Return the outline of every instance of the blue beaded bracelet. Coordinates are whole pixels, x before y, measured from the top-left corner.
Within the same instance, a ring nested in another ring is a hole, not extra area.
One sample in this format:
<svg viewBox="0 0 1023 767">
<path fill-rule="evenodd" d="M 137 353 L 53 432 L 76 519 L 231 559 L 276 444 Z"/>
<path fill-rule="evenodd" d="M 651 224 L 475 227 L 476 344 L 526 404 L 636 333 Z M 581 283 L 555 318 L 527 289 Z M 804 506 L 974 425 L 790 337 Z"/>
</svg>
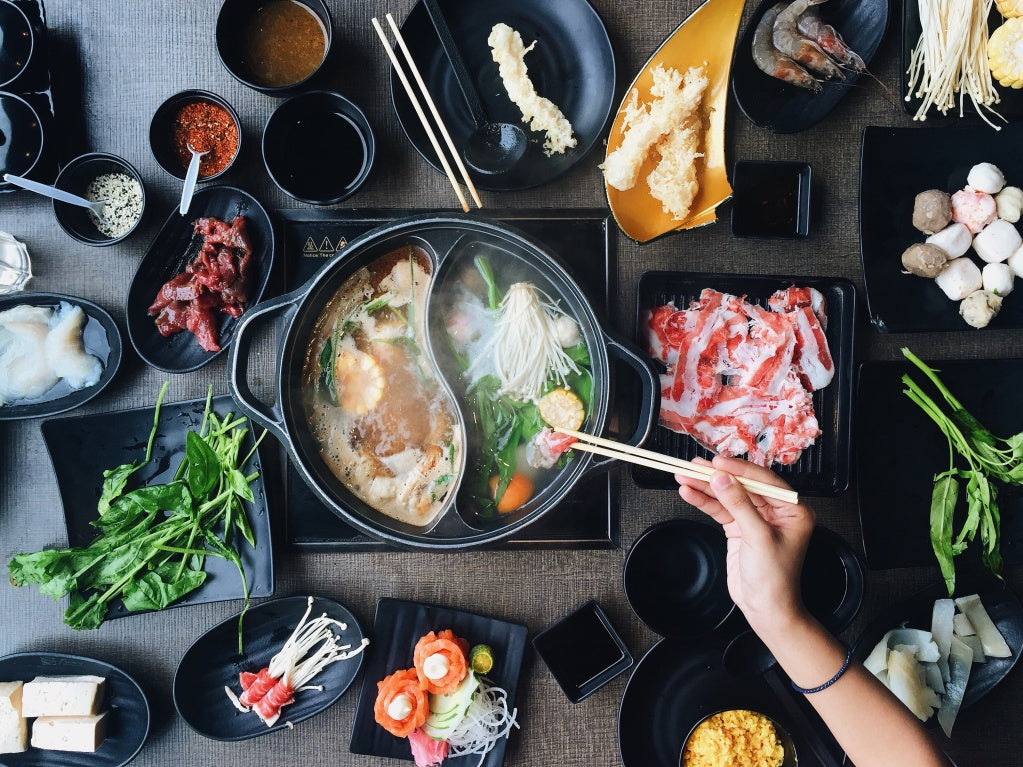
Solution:
<svg viewBox="0 0 1023 767">
<path fill-rule="evenodd" d="M 790 681 L 792 688 L 797 692 L 806 695 L 817 693 L 822 691 L 828 688 L 837 682 L 843 675 L 849 667 L 853 656 L 853 650 L 850 648 L 841 667 L 833 677 L 824 683 L 816 687 L 810 688 L 803 688 L 797 685 L 794 681 Z"/>
</svg>

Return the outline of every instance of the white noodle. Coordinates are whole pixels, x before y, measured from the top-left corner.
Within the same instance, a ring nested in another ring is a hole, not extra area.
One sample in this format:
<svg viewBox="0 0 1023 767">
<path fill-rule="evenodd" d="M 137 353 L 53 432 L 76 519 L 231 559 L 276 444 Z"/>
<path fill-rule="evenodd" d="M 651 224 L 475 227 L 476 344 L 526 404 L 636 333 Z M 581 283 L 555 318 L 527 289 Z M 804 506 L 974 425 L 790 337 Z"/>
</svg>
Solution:
<svg viewBox="0 0 1023 767">
<path fill-rule="evenodd" d="M 449 758 L 475 754 L 480 756 L 477 767 L 482 764 L 486 756 L 502 738 L 507 737 L 513 727 L 519 727 L 516 721 L 517 709 L 509 710 L 507 703 L 507 692 L 501 688 L 487 684 L 483 679 L 479 677 L 479 687 L 470 704 L 462 721 L 452 729 L 446 738 L 449 748 Z"/>
<path fill-rule="evenodd" d="M 993 0 L 917 0 L 921 24 L 921 35 L 912 52 L 907 72 L 909 76 L 906 100 L 914 96 L 922 100 L 913 120 L 924 120 L 932 105 L 945 115 L 955 109 L 958 95 L 959 115 L 963 116 L 965 101 L 968 96 L 978 114 L 993 128 L 1000 130 L 988 117 L 987 112 L 1006 121 L 992 106 L 1001 102 L 995 89 L 987 59 L 988 20 Z"/>
<path fill-rule="evenodd" d="M 560 344 L 557 323 L 559 317 L 564 316 L 552 299 L 531 283 L 522 282 L 511 285 L 500 305 L 494 330 L 468 368 L 468 374 L 474 381 L 482 368 L 491 363 L 501 384 L 498 394 L 524 401 L 538 400 L 548 379 L 553 377 L 558 384 L 565 386 L 568 374 L 581 372 L 575 363 L 565 352 Z"/>
</svg>

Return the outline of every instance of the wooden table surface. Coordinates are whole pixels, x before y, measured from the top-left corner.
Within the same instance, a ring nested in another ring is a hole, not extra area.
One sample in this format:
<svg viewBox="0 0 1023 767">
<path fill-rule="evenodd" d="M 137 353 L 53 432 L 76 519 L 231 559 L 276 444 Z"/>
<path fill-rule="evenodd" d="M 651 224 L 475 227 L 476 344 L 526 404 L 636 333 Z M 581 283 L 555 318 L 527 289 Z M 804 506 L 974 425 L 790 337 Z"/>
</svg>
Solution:
<svg viewBox="0 0 1023 767">
<path fill-rule="evenodd" d="M 204 88 L 224 96 L 241 114 L 244 136 L 242 156 L 223 181 L 253 192 L 271 208 L 302 207 L 272 186 L 257 149 L 263 124 L 279 100 L 251 91 L 231 78 L 219 63 L 212 38 L 218 0 L 128 3 L 97 0 L 48 0 L 48 24 L 55 43 L 53 65 L 81 99 L 60 114 L 75 149 L 114 152 L 140 168 L 149 196 L 147 221 L 125 244 L 94 249 L 74 243 L 56 225 L 48 202 L 26 193 L 0 195 L 0 227 L 29 244 L 36 275 L 29 288 L 81 296 L 105 306 L 124 328 L 124 300 L 132 274 L 178 194 L 179 184 L 159 168 L 148 149 L 148 125 L 155 108 L 169 95 L 187 88 Z M 641 490 L 623 471 L 621 485 L 622 540 L 619 550 L 461 553 L 303 553 L 276 546 L 277 595 L 314 593 L 340 600 L 370 627 L 376 599 L 387 596 L 435 602 L 523 622 L 533 634 L 589 598 L 600 601 L 638 659 L 657 639 L 631 612 L 621 587 L 621 569 L 627 548 L 647 526 L 666 519 L 698 516 L 670 491 Z M 727 205 L 718 224 L 641 247 L 618 235 L 618 330 L 631 335 L 636 281 L 651 269 L 849 277 L 862 290 L 857 240 L 857 184 L 860 135 L 864 125 L 912 125 L 888 90 L 897 91 L 897 43 L 901 5 L 895 2 L 887 37 L 871 69 L 885 87 L 865 77 L 825 122 L 803 133 L 777 137 L 753 126 L 736 112 L 731 123 L 730 160 L 767 158 L 811 162 L 819 205 L 809 238 L 797 241 L 734 240 L 729 231 Z M 114 662 L 136 677 L 149 695 L 154 713 L 152 733 L 134 765 L 247 765 L 272 759 L 275 764 L 379 765 L 386 760 L 351 755 L 347 749 L 356 700 L 354 690 L 320 717 L 257 740 L 234 744 L 209 741 L 192 732 L 174 712 L 170 692 L 175 665 L 196 636 L 239 609 L 239 602 L 218 603 L 109 622 L 96 631 L 76 634 L 61 624 L 62 606 L 28 588 L 0 587 L 0 655 L 34 649 L 73 652 Z M 368 19 L 389 11 L 403 17 L 412 1 L 329 0 L 336 29 L 332 59 L 313 85 L 338 90 L 362 105 L 376 131 L 379 152 L 371 179 L 344 207 L 431 208 L 452 203 L 447 180 L 427 166 L 406 141 L 389 104 L 386 63 Z M 510 738 L 506 764 L 605 767 L 620 763 L 615 720 L 628 675 L 622 676 L 579 705 L 570 704 L 530 648 L 522 669 L 519 701 L 521 729 Z M 60 500 L 37 421 L 0 423 L 0 558 L 65 542 Z M 1023 717 L 1023 672 L 1018 671 L 962 717 L 948 751 L 960 765 L 1018 765 L 1019 722 Z M 652 51 L 698 3 L 693 0 L 595 1 L 616 49 L 619 95 Z M 1023 332 L 993 331 L 905 336 L 879 335 L 860 313 L 856 359 L 891 360 L 908 341 L 924 359 L 972 359 L 1018 355 Z M 599 147 L 565 176 L 540 189 L 515 193 L 483 193 L 490 207 L 603 207 Z M 129 351 L 113 386 L 79 412 L 102 412 L 151 404 L 165 376 L 148 368 Z M 848 640 L 883 606 L 936 580 L 937 568 L 869 572 L 866 597 Z M 853 491 L 814 503 L 821 522 L 862 550 Z M 227 391 L 225 357 L 190 375 L 170 376 L 169 401 L 200 397 L 211 383 L 219 394 Z M 1023 586 L 1023 572 L 1011 568 L 1005 576 L 1017 593 Z"/>
</svg>

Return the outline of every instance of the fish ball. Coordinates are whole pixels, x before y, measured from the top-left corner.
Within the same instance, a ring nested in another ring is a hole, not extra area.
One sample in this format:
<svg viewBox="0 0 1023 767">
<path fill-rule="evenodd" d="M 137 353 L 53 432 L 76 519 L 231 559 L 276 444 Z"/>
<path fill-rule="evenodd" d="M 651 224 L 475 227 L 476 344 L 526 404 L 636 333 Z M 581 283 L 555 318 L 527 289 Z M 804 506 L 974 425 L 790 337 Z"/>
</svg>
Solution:
<svg viewBox="0 0 1023 767">
<path fill-rule="evenodd" d="M 993 164 L 985 162 L 975 165 L 969 172 L 967 179 L 968 186 L 977 191 L 994 195 L 1005 186 L 1005 177 L 1001 170 Z"/>
<path fill-rule="evenodd" d="M 944 270 L 935 279 L 936 284 L 952 301 L 961 301 L 975 291 L 981 290 L 983 286 L 982 274 L 980 269 L 971 259 L 963 257 L 949 261 Z"/>
<path fill-rule="evenodd" d="M 976 290 L 967 296 L 960 305 L 959 313 L 968 324 L 978 329 L 986 327 L 997 314 L 1003 302 L 1001 297 L 985 290 Z"/>
<path fill-rule="evenodd" d="M 1017 223 L 1023 213 L 1023 189 L 1013 186 L 1006 186 L 995 197 L 998 217 L 1011 223 Z"/>
<path fill-rule="evenodd" d="M 951 197 L 945 191 L 933 189 L 917 194 L 915 199 L 912 220 L 913 226 L 926 234 L 933 234 L 945 228 L 952 219 Z"/>
<path fill-rule="evenodd" d="M 1008 266 L 1012 269 L 1013 273 L 1018 277 L 1023 277 L 1023 246 L 1011 255 L 1007 261 Z"/>
<path fill-rule="evenodd" d="M 962 256 L 969 250 L 973 242 L 973 237 L 967 226 L 961 223 L 955 223 L 932 235 L 926 239 L 926 243 L 936 246 L 943 250 L 950 259 Z"/>
<path fill-rule="evenodd" d="M 576 346 L 582 342 L 582 338 L 579 326 L 572 318 L 566 315 L 559 315 L 555 321 L 555 328 L 559 343 L 564 348 Z"/>
<path fill-rule="evenodd" d="M 1010 267 L 1004 263 L 992 263 L 985 266 L 982 271 L 983 289 L 999 296 L 1003 297 L 1011 292 L 1013 288 L 1014 275 Z"/>
<path fill-rule="evenodd" d="M 948 260 L 947 256 L 943 250 L 935 245 L 923 243 L 916 243 L 907 248 L 902 255 L 902 265 L 907 272 L 918 276 L 930 278 L 937 277 L 945 267 Z"/>
<path fill-rule="evenodd" d="M 973 239 L 973 247 L 982 260 L 989 263 L 999 263 L 1006 260 L 1023 244 L 1023 240 L 1013 224 L 1002 220 L 996 220 L 990 224 Z"/>
<path fill-rule="evenodd" d="M 965 224 L 973 234 L 976 234 L 997 218 L 997 208 L 994 198 L 989 194 L 969 189 L 965 189 L 957 192 L 951 197 L 952 217 L 955 222 Z"/>
</svg>

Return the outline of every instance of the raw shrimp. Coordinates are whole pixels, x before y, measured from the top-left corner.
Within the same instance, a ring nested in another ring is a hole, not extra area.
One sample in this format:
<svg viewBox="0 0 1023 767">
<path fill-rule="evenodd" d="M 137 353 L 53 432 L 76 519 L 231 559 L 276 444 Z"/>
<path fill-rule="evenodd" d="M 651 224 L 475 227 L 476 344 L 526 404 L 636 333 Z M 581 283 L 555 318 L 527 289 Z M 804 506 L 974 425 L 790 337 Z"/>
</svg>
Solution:
<svg viewBox="0 0 1023 767">
<path fill-rule="evenodd" d="M 797 26 L 799 18 L 810 6 L 819 4 L 826 0 L 795 0 L 789 4 L 780 3 L 774 7 L 778 14 L 774 22 L 772 41 L 775 48 L 782 54 L 790 57 L 810 70 L 829 78 L 845 79 L 842 71 L 817 44 L 800 34 Z"/>
<path fill-rule="evenodd" d="M 756 29 L 752 46 L 752 55 L 755 63 L 761 71 L 772 77 L 815 92 L 820 92 L 822 88 L 821 84 L 797 63 L 774 48 L 772 38 L 775 21 L 778 15 L 776 8 L 771 8 L 765 13 Z"/>
<path fill-rule="evenodd" d="M 864 62 L 860 56 L 848 46 L 834 27 L 823 22 L 816 9 L 811 7 L 798 19 L 797 26 L 798 30 L 817 44 L 823 50 L 841 64 L 849 67 L 857 71 L 864 71 L 866 67 Z"/>
</svg>

